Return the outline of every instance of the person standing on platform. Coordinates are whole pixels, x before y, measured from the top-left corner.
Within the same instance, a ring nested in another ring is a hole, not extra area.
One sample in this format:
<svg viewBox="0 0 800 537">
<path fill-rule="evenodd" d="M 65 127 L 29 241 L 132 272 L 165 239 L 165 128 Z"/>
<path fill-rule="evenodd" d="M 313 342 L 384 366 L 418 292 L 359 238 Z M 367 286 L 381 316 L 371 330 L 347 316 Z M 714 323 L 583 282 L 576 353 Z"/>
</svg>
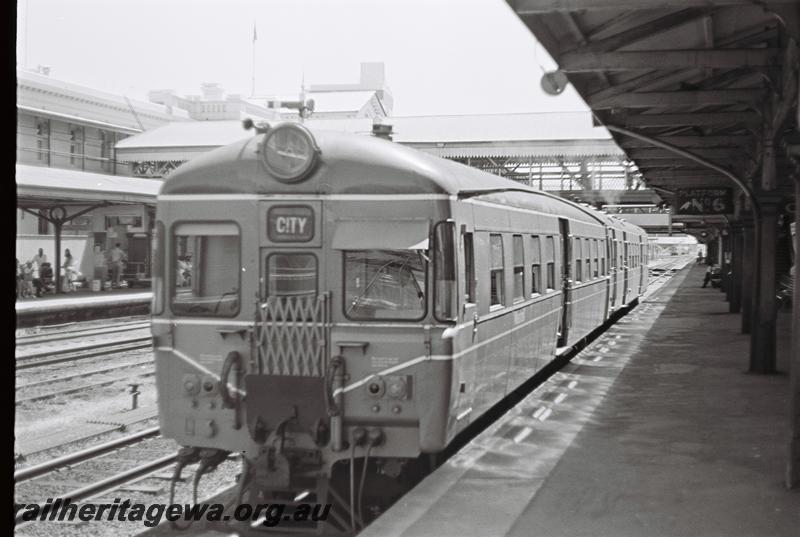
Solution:
<svg viewBox="0 0 800 537">
<path fill-rule="evenodd" d="M 706 288 L 708 283 L 711 281 L 712 275 L 714 268 L 714 264 L 712 263 L 707 266 L 707 268 L 702 286 L 704 288 Z"/>
<path fill-rule="evenodd" d="M 107 266 L 106 255 L 101 244 L 96 244 L 94 247 L 94 271 L 93 278 L 100 281 L 100 288 L 101 290 L 105 289 L 107 277 L 108 268 Z"/>
<path fill-rule="evenodd" d="M 32 263 L 36 263 L 37 267 L 37 270 L 40 269 L 42 264 L 47 262 L 47 257 L 44 253 L 42 248 L 39 248 L 37 253 L 31 260 Z"/>
<path fill-rule="evenodd" d="M 16 277 L 15 281 L 16 295 L 17 298 L 22 298 L 23 294 L 24 281 L 23 270 L 22 266 L 18 258 L 16 258 Z"/>
<path fill-rule="evenodd" d="M 65 249 L 65 259 L 62 266 L 63 270 L 62 289 L 65 292 L 72 292 L 76 290 L 73 283 L 74 278 L 77 273 L 75 266 L 75 261 L 69 249 Z"/>
<path fill-rule="evenodd" d="M 110 265 L 112 273 L 112 287 L 119 288 L 123 267 L 124 269 L 124 263 L 127 258 L 126 253 L 120 248 L 120 243 L 116 243 L 114 248 L 112 248 L 109 254 Z"/>
<path fill-rule="evenodd" d="M 35 293 L 37 297 L 41 297 L 44 286 L 41 280 L 43 264 L 47 263 L 47 257 L 44 253 L 42 248 L 39 248 L 37 254 L 31 259 L 31 263 L 35 263 L 35 268 L 33 274 L 33 283 L 35 287 Z"/>
</svg>

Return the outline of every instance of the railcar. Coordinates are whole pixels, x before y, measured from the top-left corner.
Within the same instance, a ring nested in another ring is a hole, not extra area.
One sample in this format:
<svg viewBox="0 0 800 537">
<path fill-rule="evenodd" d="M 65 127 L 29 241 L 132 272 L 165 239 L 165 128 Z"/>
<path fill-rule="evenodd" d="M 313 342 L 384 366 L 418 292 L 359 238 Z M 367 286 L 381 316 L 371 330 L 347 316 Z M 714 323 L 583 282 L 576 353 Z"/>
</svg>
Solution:
<svg viewBox="0 0 800 537">
<path fill-rule="evenodd" d="M 636 301 L 646 282 L 647 242 L 644 231 L 623 221 L 523 185 L 376 138 L 310 129 L 291 122 L 258 128 L 256 135 L 196 158 L 175 171 L 160 189 L 155 226 L 152 318 L 161 432 L 182 445 L 181 465 L 199 460 L 206 470 L 231 452 L 241 453 L 245 465 L 239 486 L 260 502 L 309 492 L 320 502 L 344 506 L 341 516 L 330 519 L 326 530 L 353 530 L 394 498 L 370 495 L 366 513 L 361 513 L 363 485 L 389 491 L 421 454 L 441 452 L 459 432 L 553 359 L 558 349 L 575 345 L 618 310 Z M 331 477 L 350 472 L 350 485 L 337 486 Z M 353 471 L 359 475 L 354 494 Z"/>
</svg>

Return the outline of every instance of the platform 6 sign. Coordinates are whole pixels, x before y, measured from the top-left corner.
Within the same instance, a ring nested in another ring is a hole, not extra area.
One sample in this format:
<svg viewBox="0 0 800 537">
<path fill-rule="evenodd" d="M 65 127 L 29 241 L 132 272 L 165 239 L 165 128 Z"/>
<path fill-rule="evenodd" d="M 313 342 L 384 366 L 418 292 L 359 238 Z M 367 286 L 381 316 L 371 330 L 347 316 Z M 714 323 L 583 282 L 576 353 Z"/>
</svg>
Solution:
<svg viewBox="0 0 800 537">
<path fill-rule="evenodd" d="M 314 212 L 311 207 L 299 205 L 295 206 L 275 206 L 269 209 L 267 221 L 267 230 L 270 241 L 275 242 L 309 242 L 314 236 Z"/>
<path fill-rule="evenodd" d="M 730 214 L 734 212 L 733 205 L 732 191 L 728 188 L 698 188 L 694 189 L 683 189 L 676 192 L 676 209 L 675 214 L 682 215 L 703 215 Z"/>
</svg>

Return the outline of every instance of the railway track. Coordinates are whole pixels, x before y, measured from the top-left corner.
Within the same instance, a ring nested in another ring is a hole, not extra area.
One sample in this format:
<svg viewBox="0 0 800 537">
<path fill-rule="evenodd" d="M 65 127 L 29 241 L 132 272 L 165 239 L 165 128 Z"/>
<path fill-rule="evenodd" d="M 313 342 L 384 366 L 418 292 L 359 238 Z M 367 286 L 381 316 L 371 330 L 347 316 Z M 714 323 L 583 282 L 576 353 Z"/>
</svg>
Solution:
<svg viewBox="0 0 800 537">
<path fill-rule="evenodd" d="M 43 336 L 29 336 L 17 337 L 16 356 L 16 366 L 18 370 L 76 361 L 114 353 L 143 349 L 151 346 L 151 336 L 149 332 L 149 323 L 125 323 L 118 326 L 76 330 L 64 334 L 56 333 Z"/>
<path fill-rule="evenodd" d="M 126 375 L 103 380 L 98 382 L 82 384 L 82 385 L 61 389 L 26 397 L 21 397 L 17 396 L 14 403 L 17 405 L 49 399 L 55 398 L 64 395 L 85 392 L 93 389 L 112 385 L 119 382 L 130 382 L 133 378 L 146 377 L 156 374 L 154 370 L 138 373 L 134 375 Z"/>
<path fill-rule="evenodd" d="M 53 341 L 111 333 L 116 333 L 145 328 L 149 327 L 149 321 L 142 321 L 137 320 L 117 323 L 106 324 L 96 327 L 78 327 L 70 330 L 66 330 L 59 328 L 67 325 L 55 325 L 43 328 L 48 332 L 24 333 L 16 336 L 17 345 L 28 345 Z"/>
<path fill-rule="evenodd" d="M 153 427 L 142 431 L 35 465 L 15 471 L 14 478 L 18 489 L 21 484 L 28 489 L 23 493 L 24 497 L 37 498 L 53 497 L 68 498 L 75 502 L 103 494 L 169 467 L 175 462 L 177 456 L 174 452 L 174 447 L 167 443 L 172 453 L 153 458 L 151 451 L 161 452 L 166 451 L 166 447 L 150 446 L 144 448 L 141 444 L 160 440 L 158 427 Z M 53 485 L 46 478 L 53 473 L 58 473 L 58 482 L 81 483 L 75 488 L 54 493 L 40 491 Z M 124 470 L 108 475 L 106 467 L 117 467 L 116 460 L 110 461 L 106 460 L 109 456 L 120 456 L 137 462 Z M 78 478 L 88 475 L 103 475 L 104 477 L 84 483 L 82 479 L 66 479 L 64 473 L 74 475 Z M 29 524 L 22 519 L 22 512 L 15 516 L 16 528 Z M 134 448 L 139 448 L 140 453 L 129 453 Z"/>
</svg>

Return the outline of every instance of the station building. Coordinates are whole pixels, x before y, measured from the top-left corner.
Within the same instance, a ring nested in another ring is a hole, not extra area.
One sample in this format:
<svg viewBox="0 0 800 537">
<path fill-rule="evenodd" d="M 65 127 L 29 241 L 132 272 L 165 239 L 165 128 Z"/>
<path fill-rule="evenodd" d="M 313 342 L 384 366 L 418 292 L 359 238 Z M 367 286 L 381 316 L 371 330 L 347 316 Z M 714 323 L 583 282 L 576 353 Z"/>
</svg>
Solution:
<svg viewBox="0 0 800 537">
<path fill-rule="evenodd" d="M 17 114 L 16 149 L 17 215 L 16 257 L 24 263 L 41 248 L 54 265 L 66 247 L 70 250 L 83 274 L 91 274 L 93 266 L 92 256 L 85 255 L 95 244 L 106 250 L 116 242 L 123 242 L 123 248 L 134 250 L 131 257 L 145 265 L 148 223 L 154 200 L 153 186 L 131 178 L 130 166 L 117 160 L 116 142 L 169 122 L 190 120 L 186 112 L 101 91 L 51 77 L 49 68 L 40 66 L 34 71 L 17 69 Z M 63 241 L 56 255 L 56 230 Z M 105 195 L 98 195 L 97 188 L 110 189 Z"/>
</svg>

